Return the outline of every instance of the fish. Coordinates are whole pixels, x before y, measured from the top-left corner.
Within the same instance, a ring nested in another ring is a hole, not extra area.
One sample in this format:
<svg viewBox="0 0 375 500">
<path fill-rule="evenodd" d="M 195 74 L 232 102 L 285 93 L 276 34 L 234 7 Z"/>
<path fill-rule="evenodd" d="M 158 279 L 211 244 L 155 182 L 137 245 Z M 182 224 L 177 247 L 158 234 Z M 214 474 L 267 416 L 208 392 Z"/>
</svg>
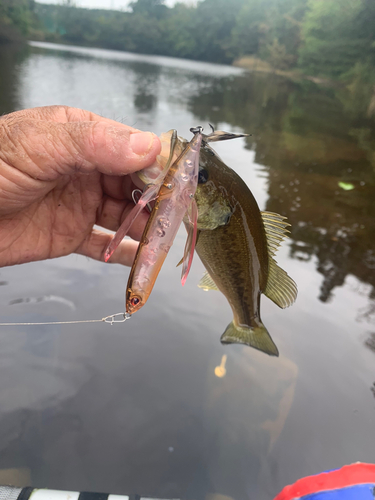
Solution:
<svg viewBox="0 0 375 500">
<path fill-rule="evenodd" d="M 238 343 L 247 345 L 273 356 L 278 356 L 278 349 L 261 320 L 260 311 L 261 294 L 265 295 L 282 309 L 293 304 L 297 295 L 297 286 L 284 270 L 277 265 L 274 256 L 281 242 L 289 231 L 286 217 L 272 212 L 261 212 L 248 186 L 238 174 L 224 163 L 217 154 L 206 142 L 201 148 L 198 183 L 195 198 L 198 209 L 196 251 L 205 268 L 206 272 L 198 286 L 206 290 L 219 290 L 223 293 L 232 309 L 233 319 L 221 336 L 221 343 L 226 344 Z M 189 228 L 189 221 L 185 220 L 185 226 Z"/>
</svg>

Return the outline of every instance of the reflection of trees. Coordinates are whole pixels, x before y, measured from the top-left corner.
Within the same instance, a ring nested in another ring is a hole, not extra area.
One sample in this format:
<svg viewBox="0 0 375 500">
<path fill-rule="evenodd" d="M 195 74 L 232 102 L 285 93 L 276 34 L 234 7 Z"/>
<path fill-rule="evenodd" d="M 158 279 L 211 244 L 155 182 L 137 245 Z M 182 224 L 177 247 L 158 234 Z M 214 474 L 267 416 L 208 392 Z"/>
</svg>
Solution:
<svg viewBox="0 0 375 500">
<path fill-rule="evenodd" d="M 134 104 L 135 106 L 139 112 L 148 112 L 152 110 L 155 106 L 156 104 L 156 100 L 155 96 L 147 94 L 148 93 L 139 92 L 135 95 Z"/>
<path fill-rule="evenodd" d="M 0 52 L 0 115 L 13 111 L 20 106 L 17 100 L 16 89 L 17 91 L 18 70 L 17 66 L 22 62 L 27 55 L 28 51 L 28 46 L 11 45 L 9 44 L 1 47 Z"/>
<path fill-rule="evenodd" d="M 369 337 L 365 342 L 366 347 L 367 347 L 374 352 L 375 352 L 375 332 L 371 333 Z"/>
<path fill-rule="evenodd" d="M 314 254 L 318 260 L 317 270 L 324 276 L 320 297 L 323 302 L 329 299 L 332 290 L 337 286 L 342 286 L 347 275 L 351 274 L 375 288 L 375 273 L 371 272 L 374 263 L 375 221 L 375 207 L 373 203 L 374 188 L 362 186 L 359 179 L 367 176 L 357 168 L 358 177 L 356 181 L 350 174 L 350 180 L 356 188 L 351 191 L 345 192 L 338 187 L 338 182 L 342 179 L 346 179 L 345 175 L 333 175 L 329 173 L 330 165 L 326 165 L 327 173 L 315 174 L 270 169 L 269 198 L 267 205 L 267 210 L 286 213 L 292 225 L 291 257 L 309 260 Z"/>
<path fill-rule="evenodd" d="M 161 67 L 156 65 L 151 66 L 150 64 L 142 63 L 137 63 L 135 74 L 136 78 L 134 84 L 135 93 L 134 98 L 134 104 L 138 112 L 145 113 L 149 113 L 156 107 L 157 101 L 157 95 L 159 76 L 160 78 Z"/>
<path fill-rule="evenodd" d="M 370 299 L 375 299 L 375 194 L 374 161 L 375 125 L 367 115 L 360 116 L 346 112 L 344 92 L 340 89 L 340 100 L 335 89 L 318 87 L 310 82 L 293 82 L 271 75 L 254 74 L 235 79 L 214 83 L 213 87 L 192 100 L 191 105 L 194 112 L 205 121 L 223 121 L 240 127 L 254 135 L 248 139 L 248 147 L 254 148 L 256 162 L 264 165 L 269 177 L 269 197 L 266 210 L 278 212 L 288 217 L 292 225 L 291 257 L 308 261 L 314 256 L 317 260 L 317 269 L 324 277 L 320 292 L 320 300 L 327 301 L 335 287 L 342 286 L 348 273 L 371 285 Z M 339 182 L 350 184 L 355 188 L 346 192 L 339 187 Z M 221 110 L 215 113 L 215 106 Z"/>
<path fill-rule="evenodd" d="M 375 332 L 371 332 L 367 340 L 365 342 L 365 346 L 367 347 L 375 353 Z M 374 382 L 371 388 L 371 391 L 374 397 L 375 397 L 375 382 Z M 375 305 L 374 306 L 375 308 Z"/>
</svg>

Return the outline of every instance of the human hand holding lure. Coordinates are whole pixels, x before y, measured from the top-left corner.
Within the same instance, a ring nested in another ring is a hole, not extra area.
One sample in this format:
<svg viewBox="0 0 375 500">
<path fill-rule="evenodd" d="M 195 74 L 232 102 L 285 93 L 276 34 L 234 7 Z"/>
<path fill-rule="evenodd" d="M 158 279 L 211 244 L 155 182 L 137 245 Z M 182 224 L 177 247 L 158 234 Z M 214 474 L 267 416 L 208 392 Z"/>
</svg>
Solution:
<svg viewBox="0 0 375 500">
<path fill-rule="evenodd" d="M 131 193 L 135 187 L 130 174 L 152 165 L 160 151 L 160 139 L 150 132 L 144 132 L 84 110 L 62 106 L 49 106 L 19 111 L 0 117 L 0 267 L 63 256 L 76 252 L 98 260 L 103 260 L 104 251 L 112 235 L 93 227 L 95 224 L 110 230 L 116 230 L 120 223 L 120 218 L 133 207 Z M 124 240 L 113 261 L 128 265 L 133 262 L 137 246 L 136 241 Z M 138 241 L 148 216 L 144 212 L 133 227 L 129 236 Z"/>
</svg>

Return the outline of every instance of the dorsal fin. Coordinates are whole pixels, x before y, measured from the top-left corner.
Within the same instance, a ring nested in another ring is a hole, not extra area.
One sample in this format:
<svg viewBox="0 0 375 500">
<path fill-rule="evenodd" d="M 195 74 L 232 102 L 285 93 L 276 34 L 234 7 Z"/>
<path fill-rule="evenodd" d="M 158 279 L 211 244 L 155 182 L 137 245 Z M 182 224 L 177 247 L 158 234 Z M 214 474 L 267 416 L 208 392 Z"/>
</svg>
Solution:
<svg viewBox="0 0 375 500">
<path fill-rule="evenodd" d="M 270 212 L 261 212 L 261 214 L 266 234 L 269 253 L 270 257 L 274 256 L 281 242 L 287 235 L 290 231 L 286 228 L 291 225 L 285 221 L 286 217 L 284 217 L 276 213 Z"/>
<path fill-rule="evenodd" d="M 262 219 L 264 224 L 267 240 L 269 259 L 269 270 L 266 288 L 263 293 L 281 308 L 286 308 L 293 304 L 296 299 L 297 293 L 297 287 L 295 283 L 284 270 L 279 267 L 273 257 L 282 241 L 290 231 L 286 229 L 290 224 L 285 222 L 286 218 L 276 213 L 270 212 L 261 212 Z"/>
<path fill-rule="evenodd" d="M 207 271 L 206 270 L 203 276 L 198 285 L 199 288 L 201 288 L 206 291 L 211 290 L 218 290 L 218 288 L 211 277 Z"/>
</svg>

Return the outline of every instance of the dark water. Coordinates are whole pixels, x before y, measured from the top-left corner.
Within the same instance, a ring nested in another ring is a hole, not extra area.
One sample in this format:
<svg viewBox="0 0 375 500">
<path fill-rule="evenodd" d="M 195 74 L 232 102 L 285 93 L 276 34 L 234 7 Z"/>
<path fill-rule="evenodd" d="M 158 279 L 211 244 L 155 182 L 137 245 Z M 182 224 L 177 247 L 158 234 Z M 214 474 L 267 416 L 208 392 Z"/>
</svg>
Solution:
<svg viewBox="0 0 375 500">
<path fill-rule="evenodd" d="M 231 311 L 224 297 L 216 292 L 205 293 L 196 286 L 204 269 L 196 257 L 186 286 L 182 289 L 176 264 L 182 255 L 185 235 L 181 230 L 146 307 L 126 324 L 111 326 L 105 324 L 0 328 L 0 482 L 64 489 L 92 490 L 170 499 L 209 500 L 269 500 L 285 485 L 301 477 L 356 461 L 375 461 L 375 127 L 360 89 L 345 90 L 319 87 L 310 82 L 292 82 L 273 75 L 245 73 L 231 67 L 89 49 L 53 47 L 46 44 L 22 49 L 3 49 L 0 53 L 0 112 L 59 103 L 84 108 L 158 134 L 172 128 L 189 138 L 189 127 L 209 122 L 222 129 L 252 133 L 251 138 L 221 144 L 216 148 L 223 159 L 245 179 L 262 208 L 286 215 L 292 224 L 291 237 L 278 254 L 278 262 L 296 280 L 300 294 L 294 307 L 281 311 L 265 297 L 262 302 L 262 316 L 282 355 L 277 360 L 244 346 L 223 347 L 218 339 L 231 319 Z M 123 310 L 128 269 L 96 262 L 74 255 L 66 258 L 1 269 L 0 303 L 1 321 L 40 321 L 98 318 Z M 214 375 L 225 353 L 225 377 Z"/>
</svg>

